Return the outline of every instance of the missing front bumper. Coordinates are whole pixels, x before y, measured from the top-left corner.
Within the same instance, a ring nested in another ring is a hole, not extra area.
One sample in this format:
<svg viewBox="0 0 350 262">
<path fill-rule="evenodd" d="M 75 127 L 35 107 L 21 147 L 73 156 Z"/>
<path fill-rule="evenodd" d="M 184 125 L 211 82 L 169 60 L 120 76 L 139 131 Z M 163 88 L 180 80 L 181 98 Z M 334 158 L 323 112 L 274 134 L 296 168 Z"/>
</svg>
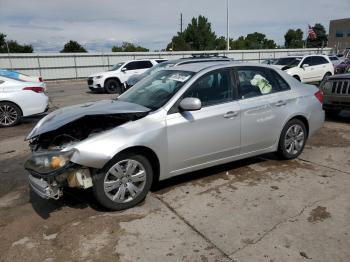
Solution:
<svg viewBox="0 0 350 262">
<path fill-rule="evenodd" d="M 40 179 L 35 177 L 31 175 L 28 176 L 29 183 L 34 192 L 44 199 L 54 199 L 56 200 L 60 198 L 63 194 L 62 190 L 57 186 L 53 185 L 51 185 L 44 180 L 45 179 Z"/>
</svg>

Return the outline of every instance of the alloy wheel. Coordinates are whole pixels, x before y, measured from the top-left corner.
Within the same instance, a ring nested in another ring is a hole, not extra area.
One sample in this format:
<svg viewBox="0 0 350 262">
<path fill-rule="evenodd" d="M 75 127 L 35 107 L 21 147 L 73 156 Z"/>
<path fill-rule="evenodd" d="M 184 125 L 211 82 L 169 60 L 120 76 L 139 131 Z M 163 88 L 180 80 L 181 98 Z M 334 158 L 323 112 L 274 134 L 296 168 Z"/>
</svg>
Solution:
<svg viewBox="0 0 350 262">
<path fill-rule="evenodd" d="M 294 155 L 298 154 L 302 149 L 304 145 L 305 139 L 305 135 L 302 127 L 298 124 L 293 124 L 295 125 L 290 126 L 286 133 L 285 138 L 285 148 L 288 153 Z"/>
<path fill-rule="evenodd" d="M 120 161 L 111 167 L 105 176 L 104 181 L 104 191 L 108 198 L 115 202 L 120 203 L 125 203 L 131 201 L 137 197 L 143 190 L 145 186 L 146 182 L 146 171 L 142 164 L 135 160 L 131 159 L 128 159 Z"/>
<path fill-rule="evenodd" d="M 5 126 L 10 126 L 14 124 L 17 120 L 19 116 L 18 117 L 18 113 L 15 108 L 10 105 L 6 104 L 1 104 L 0 107 L 0 125 Z"/>
</svg>

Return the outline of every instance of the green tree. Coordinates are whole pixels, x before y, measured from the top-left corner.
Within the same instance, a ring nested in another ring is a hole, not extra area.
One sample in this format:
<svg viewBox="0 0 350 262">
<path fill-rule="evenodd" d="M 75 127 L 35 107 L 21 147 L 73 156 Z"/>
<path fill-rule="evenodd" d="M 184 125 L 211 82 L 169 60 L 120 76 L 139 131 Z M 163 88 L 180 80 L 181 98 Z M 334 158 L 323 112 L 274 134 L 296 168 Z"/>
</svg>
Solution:
<svg viewBox="0 0 350 262">
<path fill-rule="evenodd" d="M 180 51 L 193 50 L 197 51 L 202 50 L 212 50 L 216 48 L 216 37 L 215 33 L 211 30 L 211 24 L 206 17 L 199 15 L 198 18 L 192 18 L 191 23 L 188 24 L 186 28 L 182 34 L 178 32 L 177 35 L 172 38 L 172 42 L 167 45 L 167 51 L 171 48 L 175 51 Z"/>
<path fill-rule="evenodd" d="M 120 46 L 113 46 L 112 48 L 112 52 L 147 52 L 150 50 L 141 46 L 135 45 L 132 43 L 126 42 L 122 42 L 124 43 Z"/>
<path fill-rule="evenodd" d="M 2 33 L 0 33 L 0 53 L 7 53 L 9 48 L 10 53 L 32 53 L 33 51 L 33 47 L 30 45 L 21 45 L 16 42 L 17 41 L 11 40 L 6 40 L 6 35 Z M 7 46 L 8 45 L 8 48 L 7 50 Z M 6 45 L 6 43 L 7 41 L 7 45 Z"/>
<path fill-rule="evenodd" d="M 76 41 L 71 40 L 65 44 L 63 49 L 59 52 L 64 53 L 85 53 L 87 52 L 85 48 L 82 46 Z"/>
<path fill-rule="evenodd" d="M 240 50 L 249 49 L 275 49 L 277 46 L 274 40 L 268 39 L 267 39 L 265 34 L 255 32 L 250 34 L 249 33 L 246 37 L 242 36 L 241 36 L 237 39 L 230 42 L 231 49 L 236 49 Z"/>
<path fill-rule="evenodd" d="M 172 38 L 172 42 L 168 44 L 166 50 L 168 51 L 172 50 L 173 51 L 187 51 L 191 50 L 191 46 L 187 43 L 186 42 L 184 35 L 179 32 L 178 33 L 178 34 Z"/>
<path fill-rule="evenodd" d="M 314 32 L 315 30 L 316 35 L 316 39 L 310 39 L 309 35 L 307 38 L 307 47 L 314 48 L 327 46 L 328 38 L 325 28 L 322 24 L 318 23 L 316 23 L 313 27 Z"/>
<path fill-rule="evenodd" d="M 216 50 L 226 50 L 227 48 L 227 39 L 223 36 L 219 37 L 218 37 L 215 42 Z M 232 41 L 232 39 L 229 40 Z"/>
<path fill-rule="evenodd" d="M 300 29 L 295 29 L 297 30 L 291 29 L 289 29 L 284 36 L 285 40 L 285 47 L 288 48 L 302 48 L 304 44 L 303 37 L 303 31 Z"/>
</svg>

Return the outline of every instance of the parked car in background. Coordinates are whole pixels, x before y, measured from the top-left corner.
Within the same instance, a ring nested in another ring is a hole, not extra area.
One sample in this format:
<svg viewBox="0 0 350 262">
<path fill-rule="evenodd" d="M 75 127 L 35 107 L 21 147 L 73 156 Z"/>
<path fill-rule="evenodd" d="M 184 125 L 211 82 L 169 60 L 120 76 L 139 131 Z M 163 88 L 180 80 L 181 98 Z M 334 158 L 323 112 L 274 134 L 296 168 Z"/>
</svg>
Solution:
<svg viewBox="0 0 350 262">
<path fill-rule="evenodd" d="M 88 77 L 88 86 L 91 91 L 102 91 L 110 94 L 115 93 L 122 94 L 124 87 L 124 83 L 133 75 L 137 74 L 141 74 L 150 68 L 157 64 L 165 61 L 165 59 L 141 59 L 139 60 L 133 60 L 119 63 L 113 66 L 109 71 L 105 72 L 96 73 Z"/>
<path fill-rule="evenodd" d="M 327 115 L 331 116 L 335 116 L 339 114 L 341 110 L 350 110 L 350 72 L 347 74 L 342 74 L 336 75 L 329 77 L 326 81 L 322 83 L 321 88 L 324 94 L 324 98 L 323 107 Z"/>
<path fill-rule="evenodd" d="M 335 55 L 331 55 L 333 56 L 329 56 L 329 58 L 333 65 L 335 66 L 341 63 L 342 61 L 340 58 Z"/>
<path fill-rule="evenodd" d="M 303 84 L 278 69 L 264 65 L 209 62 L 186 64 L 161 70 L 143 80 L 114 100 L 108 100 L 63 108 L 48 115 L 37 124 L 27 137 L 33 151 L 24 168 L 29 171 L 29 182 L 34 191 L 43 198 L 58 199 L 63 195 L 63 187 L 92 188 L 96 198 L 101 205 L 112 210 L 120 210 L 132 207 L 143 201 L 154 182 L 197 170 L 270 152 L 277 152 L 283 159 L 294 159 L 302 152 L 308 138 L 322 126 L 324 119 L 324 112 L 322 108 L 322 93 L 316 86 Z"/>
<path fill-rule="evenodd" d="M 44 83 L 38 82 L 29 82 L 12 78 L 0 76 L 0 127 L 8 127 L 13 126 L 19 123 L 22 117 L 24 117 L 39 114 L 45 112 L 48 108 L 48 104 L 49 100 L 45 93 L 45 87 Z"/>
<path fill-rule="evenodd" d="M 350 68 L 350 58 L 348 59 L 347 59 L 339 64 L 335 66 L 335 74 L 342 74 L 348 72 Z"/>
<path fill-rule="evenodd" d="M 126 90 L 134 85 L 138 82 L 146 77 L 155 73 L 163 69 L 180 65 L 196 63 L 207 62 L 231 62 L 234 60 L 229 58 L 225 56 L 220 56 L 216 54 L 197 54 L 190 57 L 173 60 L 168 61 L 157 65 L 149 69 L 143 73 L 141 74 L 137 74 L 130 77 L 126 82 L 125 88 Z"/>
<path fill-rule="evenodd" d="M 271 64 L 275 64 L 273 63 L 277 60 L 272 58 L 270 59 L 266 59 L 261 62 L 262 64 L 266 64 L 270 65 Z"/>
<path fill-rule="evenodd" d="M 33 76 L 29 76 L 25 74 L 10 70 L 0 68 L 0 76 L 9 77 L 13 79 L 16 79 L 31 82 L 43 82 L 43 81 L 42 77 Z"/>
<path fill-rule="evenodd" d="M 298 80 L 304 83 L 309 83 L 320 82 L 324 80 L 328 77 L 334 74 L 334 67 L 327 55 L 307 55 L 305 56 L 291 56 L 279 58 L 273 65 L 281 69 Z"/>
</svg>

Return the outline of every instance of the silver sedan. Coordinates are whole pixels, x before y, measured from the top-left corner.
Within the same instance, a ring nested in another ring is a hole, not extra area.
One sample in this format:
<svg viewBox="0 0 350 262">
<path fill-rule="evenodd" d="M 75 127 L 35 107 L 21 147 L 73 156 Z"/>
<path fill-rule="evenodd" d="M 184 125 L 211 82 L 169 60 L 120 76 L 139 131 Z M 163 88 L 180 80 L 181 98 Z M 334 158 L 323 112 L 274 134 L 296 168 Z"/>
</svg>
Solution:
<svg viewBox="0 0 350 262">
<path fill-rule="evenodd" d="M 302 151 L 308 138 L 323 125 L 324 117 L 322 106 L 323 94 L 315 86 L 303 84 L 278 69 L 267 66 L 254 64 L 239 64 L 197 63 L 160 71 L 144 79 L 117 99 L 84 104 L 60 109 L 48 115 L 40 121 L 27 137 L 33 153 L 25 164 L 25 168 L 29 171 L 29 182 L 34 191 L 44 198 L 57 199 L 62 196 L 65 187 L 91 188 L 100 204 L 111 210 L 120 210 L 132 207 L 144 200 L 153 182 L 216 165 L 275 151 L 282 159 L 292 159 L 297 157 Z"/>
</svg>

